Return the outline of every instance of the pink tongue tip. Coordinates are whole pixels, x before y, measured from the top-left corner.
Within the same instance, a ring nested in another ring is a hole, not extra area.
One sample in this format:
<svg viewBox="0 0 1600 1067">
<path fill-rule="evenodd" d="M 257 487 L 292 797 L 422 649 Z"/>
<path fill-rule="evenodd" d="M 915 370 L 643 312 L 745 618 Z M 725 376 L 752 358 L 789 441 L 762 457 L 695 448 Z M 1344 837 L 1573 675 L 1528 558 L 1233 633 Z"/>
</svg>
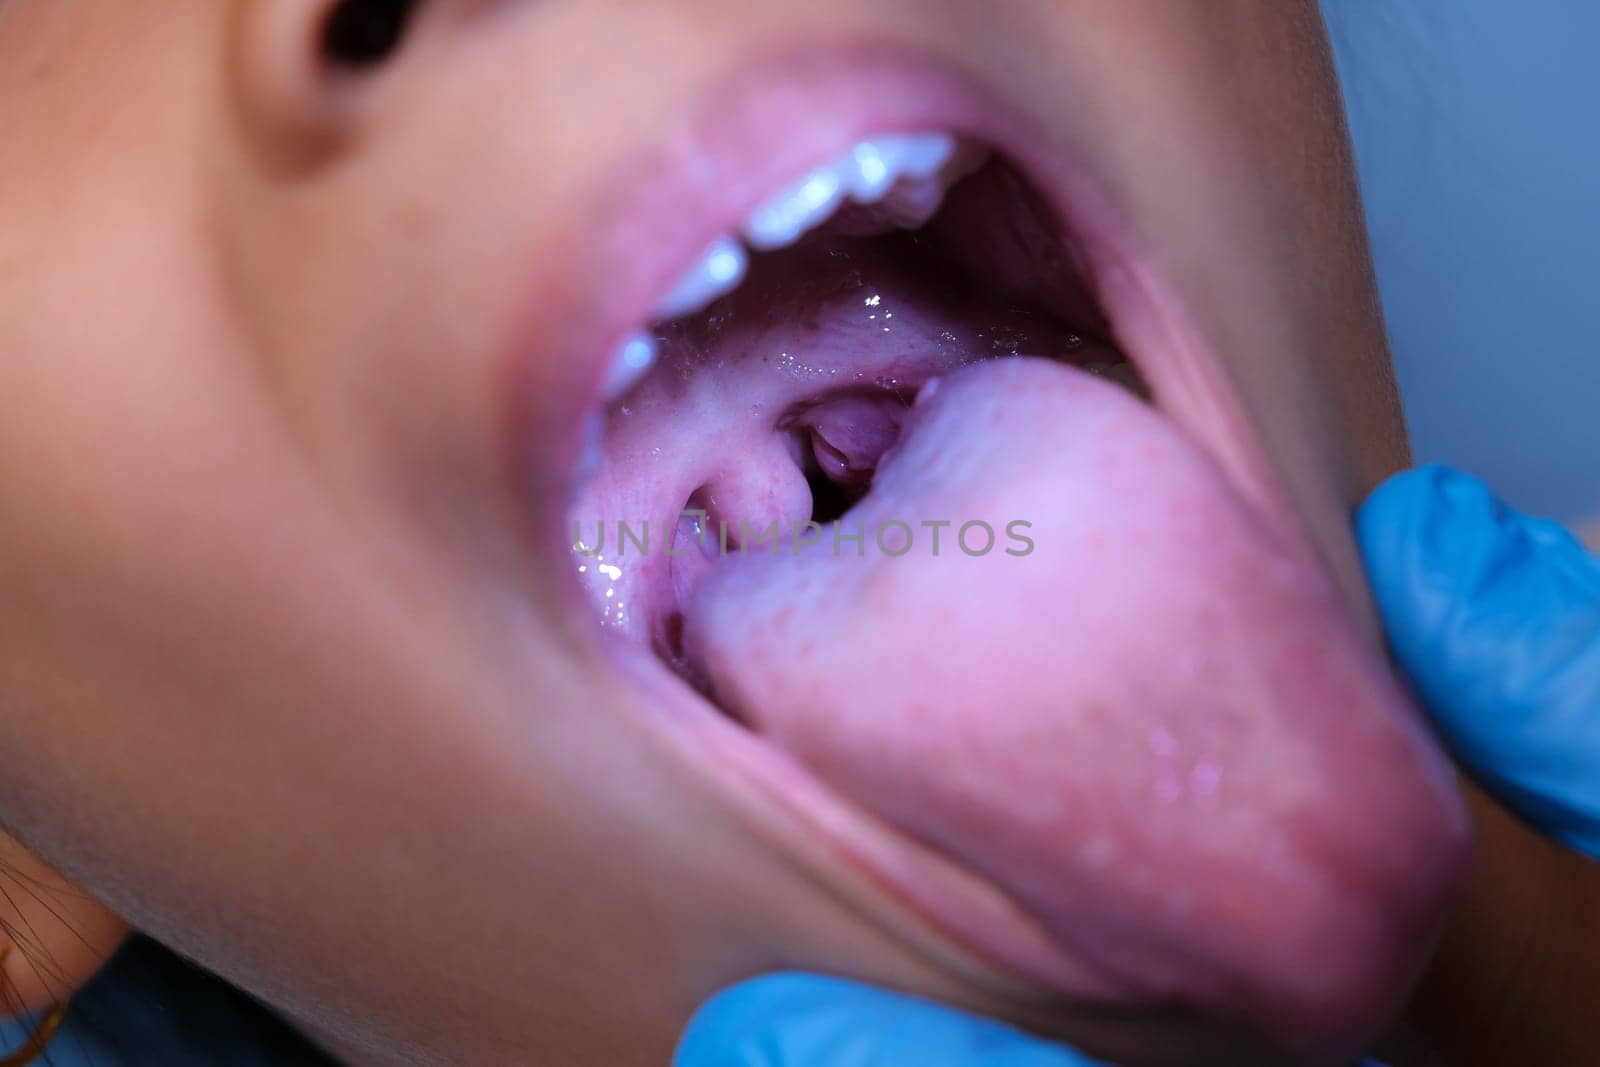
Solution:
<svg viewBox="0 0 1600 1067">
<path fill-rule="evenodd" d="M 1449 771 L 1314 558 L 1293 532 L 1272 528 L 1235 492 L 1213 462 L 1163 417 L 1118 388 L 1058 365 L 1019 358 L 956 371 L 906 415 L 905 436 L 876 475 L 873 492 L 843 519 L 867 530 L 863 553 L 827 538 L 802 554 L 720 560 L 696 591 L 686 617 L 686 651 L 727 706 L 834 789 L 993 881 L 1037 917 L 1062 945 L 1140 1003 L 1179 1003 L 1255 1027 L 1296 1050 L 1350 1051 L 1396 1007 L 1425 955 L 1462 867 L 1468 829 Z M 857 411 L 850 426 L 818 425 L 834 448 L 858 431 L 876 448 L 875 430 Z M 911 551 L 883 552 L 871 531 L 891 522 L 911 531 Z"/>
</svg>

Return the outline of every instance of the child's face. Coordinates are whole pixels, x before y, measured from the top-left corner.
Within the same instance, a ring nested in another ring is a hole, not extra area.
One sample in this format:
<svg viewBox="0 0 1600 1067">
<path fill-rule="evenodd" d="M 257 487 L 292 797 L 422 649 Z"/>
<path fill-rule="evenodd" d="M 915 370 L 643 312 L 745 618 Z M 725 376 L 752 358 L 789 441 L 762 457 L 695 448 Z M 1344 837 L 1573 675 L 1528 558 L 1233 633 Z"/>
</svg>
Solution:
<svg viewBox="0 0 1600 1067">
<path fill-rule="evenodd" d="M 1004 149 L 1078 230 L 1109 330 L 1154 387 L 1161 448 L 1139 436 L 1103 504 L 1113 538 L 1149 493 L 1165 521 L 1278 552 L 1329 612 L 1313 544 L 1355 604 L 1359 582 L 1345 528 L 1348 505 L 1404 456 L 1336 98 L 1312 3 L 1052 0 L 423 0 L 394 55 L 357 69 L 318 54 L 329 0 L 0 0 L 0 745 L 0 811 L 20 837 L 123 914 L 351 1048 L 487 1061 L 659 1063 L 691 1006 L 725 982 L 780 966 L 839 970 L 1040 1022 L 1129 1056 L 1161 1046 L 1183 1024 L 1112 1024 L 1039 1008 L 1038 981 L 1145 1003 L 1191 980 L 1138 971 L 1212 949 L 1172 938 L 1154 951 L 1072 937 L 1012 916 L 954 845 L 796 751 L 829 788 L 751 768 L 750 745 L 648 655 L 619 671 L 565 549 L 585 413 L 596 409 L 610 354 L 698 249 L 785 181 L 870 134 L 948 129 Z M 1336 797 L 1317 769 L 1285 784 L 1250 765 L 1227 803 L 1265 839 L 1337 841 L 1338 862 L 1279 885 L 1224 845 L 1208 875 L 1333 902 L 1364 867 L 1367 802 Z M 1450 878 L 1460 823 L 1433 755 L 1406 727 L 1360 722 L 1350 734 L 1382 733 L 1372 795 L 1421 813 L 1394 835 L 1435 829 L 1440 855 L 1362 889 L 1384 920 L 1427 913 Z M 1295 708 L 1267 681 L 1240 700 L 1238 744 L 1264 765 L 1317 755 L 1347 768 L 1368 758 L 1321 707 Z M 1294 1039 L 1342 1041 L 1383 1013 L 1421 951 L 1409 943 L 1355 975 L 1329 1020 L 1266 1021 L 1217 1001 L 1203 1007 Z M 1158 580 L 1233 604 L 1208 546 L 1185 540 L 1151 564 Z M 1107 750 L 1091 786 L 1120 826 L 1167 819 L 1113 779 L 1144 772 Z M 1353 624 L 1340 617 L 1323 667 L 1390 702 Z M 1129 674 L 1121 644 L 1166 609 L 1142 598 L 1096 631 L 1098 670 Z M 1092 678 L 1049 676 L 1048 662 L 1019 668 L 1055 687 L 1064 714 Z M 1221 973 L 1248 988 L 1277 964 L 1233 959 Z M 935 845 L 938 861 L 858 812 L 865 809 Z M 1048 478 L 1018 498 L 1053 514 Z M 1027 902 L 1000 860 L 985 875 Z M 1366 920 L 1337 913 L 1326 928 L 1346 935 Z M 1116 552 L 1092 580 L 1120 582 Z"/>
</svg>

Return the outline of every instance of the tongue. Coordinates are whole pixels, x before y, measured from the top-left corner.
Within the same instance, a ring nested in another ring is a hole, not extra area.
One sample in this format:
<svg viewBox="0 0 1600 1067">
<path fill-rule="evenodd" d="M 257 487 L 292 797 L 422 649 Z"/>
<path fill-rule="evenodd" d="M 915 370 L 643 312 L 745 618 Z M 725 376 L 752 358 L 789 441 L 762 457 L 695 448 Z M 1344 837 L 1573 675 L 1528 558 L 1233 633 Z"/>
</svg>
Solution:
<svg viewBox="0 0 1600 1067">
<path fill-rule="evenodd" d="M 841 529 L 865 528 L 864 546 L 830 537 L 798 551 L 720 560 L 696 587 L 686 615 L 686 654 L 723 706 L 844 795 L 1002 886 L 1065 945 L 1140 1002 L 1176 1002 L 1254 1025 L 1301 1049 L 1333 1049 L 1373 1028 L 1400 999 L 1431 939 L 1463 829 L 1447 770 L 1310 556 L 1262 524 L 1209 459 L 1162 416 L 1121 389 L 1057 363 L 1013 358 L 958 369 L 920 395 L 872 486 Z"/>
<path fill-rule="evenodd" d="M 1301 1049 L 1336 1050 L 1380 1022 L 1414 974 L 1457 866 L 1464 829 L 1448 772 L 1299 536 L 1263 520 L 1175 424 L 1122 388 L 1041 354 L 1101 365 L 1117 357 L 1049 322 L 976 297 L 904 243 L 822 241 L 758 266 L 745 287 L 698 319 L 662 330 L 664 365 L 611 413 L 600 467 L 575 505 L 579 536 L 594 548 L 575 562 L 611 628 L 657 647 L 720 704 L 834 789 L 1005 890 L 1129 1004 L 1175 1003 L 1253 1025 Z M 824 474 L 848 510 L 838 529 L 785 540 L 792 525 L 813 518 Z M 696 550 L 700 525 L 679 515 L 687 503 L 730 531 L 729 552 Z M 618 544 L 621 519 L 666 534 L 667 543 Z"/>
</svg>

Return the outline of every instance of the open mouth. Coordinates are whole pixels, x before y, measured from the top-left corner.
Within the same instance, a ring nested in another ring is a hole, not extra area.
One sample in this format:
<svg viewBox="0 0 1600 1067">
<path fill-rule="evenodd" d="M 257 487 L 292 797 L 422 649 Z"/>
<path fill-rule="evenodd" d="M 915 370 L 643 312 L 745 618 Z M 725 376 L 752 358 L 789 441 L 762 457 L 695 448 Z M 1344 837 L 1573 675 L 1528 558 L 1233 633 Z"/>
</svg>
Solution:
<svg viewBox="0 0 1600 1067">
<path fill-rule="evenodd" d="M 573 514 L 573 539 L 580 572 L 609 628 L 655 649 L 680 675 L 704 688 L 703 672 L 683 648 L 685 616 L 699 583 L 723 557 L 828 551 L 910 553 L 920 532 L 930 551 L 995 551 L 1003 531 L 912 512 L 869 529 L 857 506 L 873 492 L 879 468 L 896 450 L 920 400 L 934 396 L 946 377 L 994 360 L 1032 358 L 1062 363 L 1149 396 L 1132 365 L 1106 337 L 1108 329 L 1045 208 L 1016 170 L 974 141 L 938 133 L 881 136 L 858 143 L 757 207 L 736 235 L 719 236 L 663 301 L 658 319 L 623 342 L 607 382 L 605 435 L 588 462 L 599 469 Z M 1007 538 L 1023 545 L 1028 520 L 1021 516 L 1001 524 Z"/>
<path fill-rule="evenodd" d="M 1296 1051 L 1349 1051 L 1396 1006 L 1422 958 L 1459 869 L 1465 825 L 1445 768 L 1296 526 L 1270 505 L 1274 487 L 1239 472 L 1271 470 L 1245 430 L 1201 443 L 1189 431 L 1228 405 L 1194 383 L 1221 381 L 1149 343 L 1181 332 L 1126 295 L 1129 253 L 1062 209 L 1070 184 L 1007 150 L 1016 143 L 978 122 L 881 124 L 827 134 L 829 144 L 724 221 L 617 347 L 568 517 L 572 566 L 602 626 L 627 659 L 647 662 L 649 700 L 694 708 L 689 729 L 717 772 L 753 783 L 921 916 L 1038 989 L 1080 1004 L 1181 1009 L 1251 1028 Z"/>
</svg>

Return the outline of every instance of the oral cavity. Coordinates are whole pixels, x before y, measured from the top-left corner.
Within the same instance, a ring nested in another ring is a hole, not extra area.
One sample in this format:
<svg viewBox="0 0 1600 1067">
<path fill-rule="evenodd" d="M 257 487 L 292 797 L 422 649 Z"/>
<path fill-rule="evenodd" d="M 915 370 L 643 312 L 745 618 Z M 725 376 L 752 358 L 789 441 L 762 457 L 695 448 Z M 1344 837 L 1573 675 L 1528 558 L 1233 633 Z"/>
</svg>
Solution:
<svg viewBox="0 0 1600 1067">
<path fill-rule="evenodd" d="M 896 232 L 877 238 L 839 237 L 830 231 L 814 235 L 778 256 L 758 257 L 742 286 L 703 313 L 654 327 L 660 365 L 609 409 L 600 461 L 574 510 L 573 537 L 595 553 L 577 559 L 608 626 L 659 648 L 698 581 L 725 552 L 750 552 L 755 532 L 771 530 L 788 549 L 805 523 L 836 524 L 870 489 L 880 460 L 893 450 L 920 391 L 945 375 L 986 360 L 1030 356 L 1078 363 L 1100 374 L 1127 374 L 1116 351 L 1039 312 L 1005 306 L 980 293 L 915 234 Z"/>
<path fill-rule="evenodd" d="M 1299 1049 L 1344 1051 L 1396 1004 L 1428 944 L 1457 867 L 1463 820 L 1444 766 L 1309 549 L 1256 514 L 1215 463 L 1150 403 L 1139 377 L 1111 344 L 1062 233 L 1010 168 L 952 140 L 904 138 L 896 178 L 866 183 L 859 146 L 795 184 L 708 252 L 662 305 L 663 318 L 626 346 L 598 461 L 572 508 L 576 571 L 612 634 L 650 646 L 693 687 L 847 799 L 997 884 L 1130 1005 L 1178 1005 L 1249 1025 Z"/>
<path fill-rule="evenodd" d="M 718 236 L 685 272 L 656 309 L 655 321 L 665 322 L 699 312 L 715 300 L 738 288 L 747 274 L 751 250 L 765 253 L 787 248 L 824 223 L 833 222 L 836 232 L 868 235 L 921 228 L 937 213 L 949 188 L 981 166 L 988 154 L 976 145 L 944 134 L 889 135 L 859 142 L 837 158 L 819 166 L 753 209 L 738 233 Z M 615 356 L 605 392 L 613 399 L 630 389 L 653 365 L 657 342 L 649 329 L 626 338 Z"/>
</svg>

